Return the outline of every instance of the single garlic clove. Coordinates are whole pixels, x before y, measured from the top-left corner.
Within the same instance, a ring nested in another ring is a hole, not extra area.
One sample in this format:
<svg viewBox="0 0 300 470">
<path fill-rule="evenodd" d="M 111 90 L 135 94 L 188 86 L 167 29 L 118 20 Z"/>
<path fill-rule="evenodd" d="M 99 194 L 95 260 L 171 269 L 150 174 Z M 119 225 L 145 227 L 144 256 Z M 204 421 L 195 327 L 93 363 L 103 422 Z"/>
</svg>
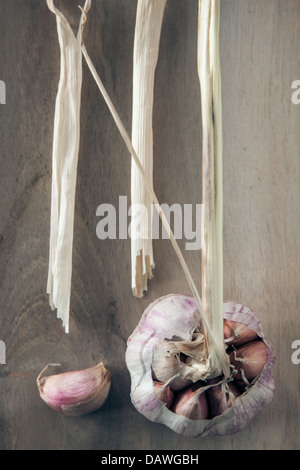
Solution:
<svg viewBox="0 0 300 470">
<path fill-rule="evenodd" d="M 231 408 L 235 400 L 235 398 L 242 394 L 242 393 L 238 386 L 234 382 L 224 383 L 218 383 L 218 379 L 214 381 L 215 384 L 206 391 L 209 410 L 211 418 L 221 415 L 230 408 Z"/>
<path fill-rule="evenodd" d="M 180 360 L 176 354 L 171 354 L 169 342 L 165 340 L 166 341 L 159 342 L 155 347 L 153 352 L 152 365 L 153 376 L 154 380 L 161 382 L 166 382 L 172 377 L 180 372 L 184 366 L 182 365 Z"/>
<path fill-rule="evenodd" d="M 239 346 L 250 342 L 259 338 L 256 332 L 248 327 L 244 324 L 239 322 L 234 321 L 224 320 L 224 335 L 225 341 L 227 345 Z"/>
<path fill-rule="evenodd" d="M 243 375 L 248 380 L 252 380 L 260 375 L 268 359 L 268 349 L 266 345 L 262 340 L 256 340 L 239 347 L 235 350 L 231 352 L 229 356 L 231 364 L 233 364 L 237 371 L 236 379 L 243 379 Z"/>
<path fill-rule="evenodd" d="M 226 320 L 223 321 L 224 332 L 224 336 L 225 342 L 228 342 L 235 338 L 234 333 L 230 327 L 229 328 L 228 321 Z"/>
<path fill-rule="evenodd" d="M 206 392 L 200 388 L 199 389 L 199 384 L 194 384 L 179 392 L 176 396 L 172 405 L 171 409 L 175 414 L 184 416 L 190 419 L 195 420 L 209 419 L 209 413 L 206 395 Z"/>
<path fill-rule="evenodd" d="M 108 396 L 111 383 L 111 374 L 104 366 L 101 361 L 98 365 L 84 370 L 73 371 L 50 376 L 42 377 L 43 373 L 51 366 L 56 366 L 59 364 L 49 364 L 40 374 L 37 379 L 37 383 L 41 399 L 51 408 L 68 416 L 81 416 L 93 412 L 102 407 Z"/>
<path fill-rule="evenodd" d="M 155 381 L 153 387 L 154 385 L 154 389 L 156 397 L 161 401 L 166 404 L 167 408 L 170 408 L 173 402 L 174 398 L 174 393 L 171 389 L 169 384 L 167 383 L 163 383 L 157 382 Z"/>
</svg>

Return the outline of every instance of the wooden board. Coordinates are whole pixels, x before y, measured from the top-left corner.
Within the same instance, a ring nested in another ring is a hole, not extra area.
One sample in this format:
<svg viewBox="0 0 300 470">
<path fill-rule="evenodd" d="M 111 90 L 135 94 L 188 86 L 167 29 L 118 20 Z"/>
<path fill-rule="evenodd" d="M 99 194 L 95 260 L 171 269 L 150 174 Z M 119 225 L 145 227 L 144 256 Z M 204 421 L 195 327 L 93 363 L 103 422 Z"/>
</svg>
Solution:
<svg viewBox="0 0 300 470">
<path fill-rule="evenodd" d="M 6 83 L 6 105 L 0 105 L 0 316 L 0 339 L 6 344 L 6 365 L 0 365 L 0 449 L 93 449 L 116 450 L 299 449 L 300 402 L 299 397 L 300 366 L 292 363 L 292 342 L 300 337 L 299 306 L 300 260 L 300 107 L 292 103 L 292 82 L 300 78 L 300 0 L 221 0 L 221 46 L 224 134 L 224 296 L 246 304 L 258 313 L 277 357 L 275 372 L 276 392 L 273 402 L 245 429 L 236 435 L 201 439 L 183 438 L 164 426 L 149 422 L 135 410 L 130 401 L 130 381 L 124 358 L 127 340 L 148 304 L 159 296 L 173 292 L 190 292 L 169 240 L 154 240 L 155 270 L 147 295 L 139 300 L 132 297 L 130 282 L 130 240 L 98 240 L 96 208 L 104 202 L 118 206 L 119 196 L 130 195 L 130 157 L 85 63 L 83 67 L 82 121 L 76 200 L 70 334 L 66 336 L 59 321 L 49 307 L 46 289 L 48 262 L 52 141 L 54 109 L 59 73 L 59 54 L 55 18 L 44 1 L 0 0 L 1 16 L 0 79 Z M 160 203 L 201 204 L 201 123 L 199 89 L 196 62 L 197 0 L 169 0 L 166 7 L 156 79 L 154 113 L 154 184 Z M 136 5 L 134 0 L 95 0 L 92 6 L 85 32 L 86 45 L 98 71 L 129 133 L 131 125 L 132 55 Z M 102 410 L 90 416 L 68 419 L 50 410 L 39 398 L 36 383 L 37 374 L 48 362 L 61 362 L 63 371 L 88 367 L 100 360 L 109 368 L 113 377 L 110 395 Z M 200 251 L 184 251 L 186 260 L 197 283 L 201 287 Z M 56 0 L 76 30 L 80 14 L 75 1 Z"/>
</svg>

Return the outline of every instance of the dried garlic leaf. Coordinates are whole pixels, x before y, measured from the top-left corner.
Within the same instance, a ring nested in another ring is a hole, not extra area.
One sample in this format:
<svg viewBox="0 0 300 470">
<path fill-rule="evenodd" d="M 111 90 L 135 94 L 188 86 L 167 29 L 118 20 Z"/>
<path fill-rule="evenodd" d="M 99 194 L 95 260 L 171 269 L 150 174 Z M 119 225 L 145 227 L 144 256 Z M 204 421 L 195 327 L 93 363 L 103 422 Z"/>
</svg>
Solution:
<svg viewBox="0 0 300 470">
<path fill-rule="evenodd" d="M 153 133 L 152 124 L 155 70 L 158 58 L 161 29 L 166 0 L 138 0 L 134 42 L 133 86 L 132 129 L 132 143 L 149 180 L 153 185 Z M 152 222 L 151 207 L 153 200 L 147 188 L 143 176 L 132 157 L 131 174 L 131 201 L 132 207 L 138 209 L 131 215 L 140 221 L 132 224 L 133 227 L 139 226 L 139 233 L 132 234 L 131 241 L 132 285 L 132 292 L 137 297 L 142 297 L 147 288 L 147 281 L 152 278 L 152 271 L 154 267 L 152 240 Z M 141 205 L 147 209 L 141 211 Z"/>
<path fill-rule="evenodd" d="M 80 27 L 76 38 L 65 16 L 54 6 L 53 0 L 47 0 L 47 4 L 50 10 L 56 15 L 58 36 L 61 56 L 60 69 L 60 77 L 56 99 L 54 125 L 52 160 L 52 183 L 51 206 L 50 239 L 49 268 L 48 273 L 47 292 L 49 296 L 49 302 L 52 309 L 57 309 L 57 317 L 61 319 L 66 333 L 69 333 L 69 317 L 71 286 L 74 217 L 77 170 L 80 136 L 80 115 L 82 72 L 81 34 Z M 91 0 L 87 0 L 84 7 L 86 12 L 90 9 Z"/>
</svg>

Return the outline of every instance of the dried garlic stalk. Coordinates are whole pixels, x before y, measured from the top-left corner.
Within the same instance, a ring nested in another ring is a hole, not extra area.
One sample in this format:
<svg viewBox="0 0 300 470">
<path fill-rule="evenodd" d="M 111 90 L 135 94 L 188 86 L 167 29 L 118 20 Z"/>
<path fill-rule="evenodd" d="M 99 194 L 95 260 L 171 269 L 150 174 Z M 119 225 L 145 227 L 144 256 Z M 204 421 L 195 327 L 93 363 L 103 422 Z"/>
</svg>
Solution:
<svg viewBox="0 0 300 470">
<path fill-rule="evenodd" d="M 215 338 L 204 310 L 203 304 L 196 286 L 185 260 L 165 215 L 162 210 L 152 185 L 147 176 L 126 130 L 124 125 L 101 80 L 89 55 L 83 42 L 82 43 L 82 52 L 87 64 L 94 79 L 109 109 L 119 131 L 144 180 L 146 186 L 162 221 L 163 226 L 169 234 L 171 243 L 182 267 L 188 283 L 197 305 L 202 319 L 206 335 L 203 342 L 207 345 L 207 338 L 209 338 L 214 357 L 218 363 L 218 368 L 212 371 L 212 362 L 207 347 L 203 348 L 203 358 L 201 362 L 203 362 L 202 373 L 203 379 L 208 376 L 221 374 L 222 371 L 225 378 L 229 376 L 229 369 L 228 360 L 225 353 L 223 338 L 222 343 L 218 343 Z"/>
<path fill-rule="evenodd" d="M 61 56 L 60 69 L 60 78 L 56 100 L 54 126 L 52 161 L 52 187 L 51 210 L 50 245 L 47 291 L 49 295 L 49 302 L 53 310 L 57 308 L 57 317 L 62 319 L 66 333 L 69 333 L 69 318 L 72 266 L 73 229 L 78 156 L 80 136 L 80 111 L 82 76 L 82 64 L 81 39 L 80 28 L 76 37 L 64 15 L 54 6 L 53 0 L 47 0 L 47 4 L 50 10 L 56 15 L 58 36 Z M 86 12 L 90 9 L 91 0 L 86 0 L 84 8 Z"/>
<path fill-rule="evenodd" d="M 134 42 L 133 86 L 132 131 L 132 143 L 139 157 L 149 181 L 153 183 L 153 131 L 152 127 L 153 105 L 155 71 L 158 58 L 161 29 L 166 0 L 138 0 Z M 147 281 L 152 278 L 152 271 L 154 267 L 152 237 L 152 221 L 151 212 L 152 198 L 148 191 L 143 178 L 132 157 L 131 176 L 131 206 L 138 208 L 141 204 L 148 210 L 132 214 L 140 220 L 140 230 L 146 232 L 132 234 L 131 241 L 132 287 L 133 294 L 140 298 L 147 289 Z"/>
<path fill-rule="evenodd" d="M 202 115 L 202 199 L 204 207 L 202 223 L 203 242 L 202 249 L 202 296 L 203 306 L 217 344 L 224 349 L 223 355 L 225 358 L 223 323 L 223 221 L 222 152 L 222 115 L 221 92 L 221 80 L 219 46 L 220 0 L 199 0 L 198 21 L 198 71 L 200 83 Z M 214 350 L 214 346 L 209 344 L 212 369 L 219 368 L 219 360 Z M 226 370 L 226 364 L 221 365 L 222 370 Z M 218 355 L 222 355 L 221 350 Z"/>
</svg>

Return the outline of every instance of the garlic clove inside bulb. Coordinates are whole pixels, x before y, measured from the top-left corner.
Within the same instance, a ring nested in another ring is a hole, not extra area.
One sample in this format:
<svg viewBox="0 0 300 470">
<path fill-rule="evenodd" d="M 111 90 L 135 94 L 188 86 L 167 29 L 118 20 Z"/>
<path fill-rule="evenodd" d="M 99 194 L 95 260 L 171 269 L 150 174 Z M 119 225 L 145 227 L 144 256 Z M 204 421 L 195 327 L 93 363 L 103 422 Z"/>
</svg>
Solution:
<svg viewBox="0 0 300 470">
<path fill-rule="evenodd" d="M 181 390 L 176 396 L 172 405 L 171 409 L 175 414 L 184 416 L 190 419 L 195 420 L 203 420 L 209 418 L 209 412 L 206 394 L 205 390 L 202 390 L 197 384 L 193 384 L 185 389 Z"/>
<path fill-rule="evenodd" d="M 239 346 L 250 342 L 259 338 L 256 332 L 247 327 L 245 324 L 239 322 L 235 322 L 227 320 L 224 320 L 224 335 L 225 341 L 227 345 Z"/>
<path fill-rule="evenodd" d="M 154 384 L 153 384 L 156 397 L 161 401 L 166 404 L 167 408 L 170 408 L 173 402 L 174 398 L 174 392 L 172 391 L 168 382 L 164 383 L 154 381 Z"/>
<path fill-rule="evenodd" d="M 40 396 L 47 405 L 54 410 L 68 416 L 79 416 L 91 413 L 102 407 L 108 396 L 111 384 L 111 374 L 104 366 L 102 362 L 97 365 L 88 369 L 69 372 L 43 377 L 42 376 L 47 369 L 52 366 L 56 366 L 59 364 L 49 364 L 39 375 L 37 379 L 37 384 Z"/>
<path fill-rule="evenodd" d="M 231 352 L 229 356 L 230 357 L 230 361 L 234 366 L 237 373 L 235 377 L 237 379 L 241 379 L 246 378 L 246 380 L 250 381 L 254 379 L 260 375 L 268 359 L 268 349 L 266 345 L 263 341 L 259 340 L 255 340 L 237 348 L 237 349 Z"/>
<path fill-rule="evenodd" d="M 230 408 L 231 408 L 236 398 L 242 394 L 241 390 L 236 383 L 232 382 L 224 383 L 219 383 L 221 379 L 221 377 L 219 381 L 215 379 L 215 384 L 206 391 L 207 398 L 210 416 L 212 418 L 221 415 Z"/>
</svg>

